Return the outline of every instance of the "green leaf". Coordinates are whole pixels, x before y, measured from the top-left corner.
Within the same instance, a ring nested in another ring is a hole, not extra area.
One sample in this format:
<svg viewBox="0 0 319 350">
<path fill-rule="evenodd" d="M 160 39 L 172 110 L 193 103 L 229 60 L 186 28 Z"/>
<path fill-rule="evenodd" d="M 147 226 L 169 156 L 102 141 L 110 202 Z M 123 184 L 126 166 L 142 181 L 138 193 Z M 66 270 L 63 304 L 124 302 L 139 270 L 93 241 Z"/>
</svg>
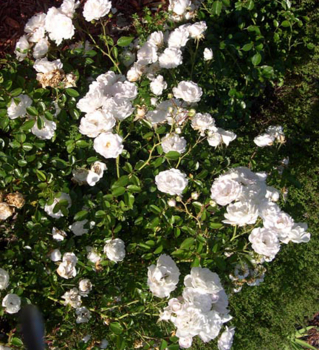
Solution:
<svg viewBox="0 0 319 350">
<path fill-rule="evenodd" d="M 141 191 L 141 187 L 134 185 L 129 185 L 128 187 L 127 185 L 127 190 L 130 192 L 136 193 Z"/>
<path fill-rule="evenodd" d="M 130 37 L 125 36 L 121 37 L 120 37 L 117 42 L 117 45 L 121 47 L 125 47 L 129 45 L 130 45 L 130 44 L 134 39 L 134 37 Z"/>
<path fill-rule="evenodd" d="M 39 114 L 36 108 L 32 106 L 28 107 L 26 108 L 28 109 L 26 109 L 29 115 L 30 114 L 32 116 L 38 116 Z"/>
<path fill-rule="evenodd" d="M 252 43 L 245 44 L 242 48 L 243 51 L 250 51 L 253 47 L 253 43 L 251 42 Z"/>
<path fill-rule="evenodd" d="M 106 216 L 106 212 L 102 210 L 100 210 L 96 212 L 95 215 L 96 218 L 104 218 Z"/>
<path fill-rule="evenodd" d="M 286 20 L 282 22 L 281 25 L 283 27 L 290 27 L 291 25 L 291 23 L 287 20 Z"/>
<path fill-rule="evenodd" d="M 17 88 L 13 90 L 10 92 L 10 95 L 13 97 L 15 97 L 21 94 L 22 92 L 22 88 Z"/>
<path fill-rule="evenodd" d="M 260 64 L 262 58 L 260 53 L 256 53 L 252 58 L 252 62 L 254 66 L 256 66 Z"/>
<path fill-rule="evenodd" d="M 80 95 L 78 91 L 74 89 L 70 88 L 68 88 L 65 90 L 67 95 L 69 95 L 71 97 L 78 97 Z"/>
<path fill-rule="evenodd" d="M 164 340 L 163 339 L 160 346 L 160 350 L 165 350 L 166 349 L 168 345 L 166 341 Z"/>
<path fill-rule="evenodd" d="M 23 343 L 21 339 L 16 337 L 13 337 L 11 340 L 11 345 L 18 346 L 23 346 Z"/>
<path fill-rule="evenodd" d="M 31 119 L 33 120 L 29 120 L 23 124 L 20 128 L 22 130 L 29 130 L 33 127 L 35 123 L 35 119 Z"/>
<path fill-rule="evenodd" d="M 180 157 L 180 153 L 175 151 L 171 151 L 167 153 L 166 152 L 165 156 L 167 159 L 172 160 L 176 160 Z"/>
<path fill-rule="evenodd" d="M 247 9 L 251 11 L 253 8 L 254 10 L 254 7 L 255 5 L 253 0 L 248 0 L 248 1 L 245 6 Z"/>
<path fill-rule="evenodd" d="M 34 146 L 30 143 L 24 143 L 22 146 L 22 147 L 26 152 L 30 151 L 33 147 Z"/>
<path fill-rule="evenodd" d="M 121 323 L 115 322 L 114 322 L 109 325 L 111 326 L 109 326 L 111 331 L 116 334 L 119 335 L 123 332 L 123 327 L 119 324 Z"/>
<path fill-rule="evenodd" d="M 129 182 L 129 178 L 128 175 L 124 175 L 118 179 L 112 186 L 111 188 L 113 189 L 118 187 L 122 187 L 126 186 Z"/>
<path fill-rule="evenodd" d="M 222 227 L 224 225 L 220 223 L 209 223 L 209 227 L 213 229 L 218 229 Z"/>
<path fill-rule="evenodd" d="M 213 14 L 219 16 L 221 14 L 222 6 L 223 6 L 222 1 L 221 1 L 217 0 L 219 1 L 214 1 L 212 8 Z"/>
<path fill-rule="evenodd" d="M 180 249 L 186 249 L 190 248 L 193 244 L 195 240 L 194 238 L 190 237 L 191 238 L 186 238 L 182 243 L 180 247 Z"/>
<path fill-rule="evenodd" d="M 158 214 L 160 214 L 162 212 L 160 208 L 155 205 L 151 204 L 153 205 L 150 205 L 150 209 L 153 213 Z"/>
<path fill-rule="evenodd" d="M 307 349 L 317 350 L 318 349 L 312 346 L 306 342 L 300 339 L 295 339 L 294 342 L 302 346 Z"/>
<path fill-rule="evenodd" d="M 39 170 L 36 170 L 36 174 L 39 180 L 42 181 L 46 181 L 46 177 L 45 173 Z"/>
<path fill-rule="evenodd" d="M 77 213 L 76 214 L 74 217 L 74 221 L 80 221 L 84 220 L 87 216 L 88 215 L 88 211 L 87 210 L 83 210 Z"/>
<path fill-rule="evenodd" d="M 87 141 L 81 140 L 77 140 L 79 141 L 76 141 L 75 145 L 79 148 L 85 148 L 89 146 L 90 145 Z"/>
<path fill-rule="evenodd" d="M 126 191 L 124 187 L 116 187 L 116 188 L 112 190 L 112 195 L 116 197 L 123 195 L 125 192 Z"/>
</svg>

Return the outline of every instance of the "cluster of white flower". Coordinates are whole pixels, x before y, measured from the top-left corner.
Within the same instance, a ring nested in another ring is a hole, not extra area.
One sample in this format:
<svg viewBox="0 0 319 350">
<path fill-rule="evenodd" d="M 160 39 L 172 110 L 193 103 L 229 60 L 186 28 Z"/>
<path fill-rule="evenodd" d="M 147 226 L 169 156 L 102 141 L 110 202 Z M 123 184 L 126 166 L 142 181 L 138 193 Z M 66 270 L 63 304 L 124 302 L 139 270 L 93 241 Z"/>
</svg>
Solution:
<svg viewBox="0 0 319 350">
<path fill-rule="evenodd" d="M 68 279 L 72 278 L 76 276 L 77 272 L 75 268 L 76 264 L 77 264 L 78 260 L 74 253 L 65 253 L 63 256 L 62 262 L 59 265 L 57 272 L 60 276 L 66 279 Z"/>
<path fill-rule="evenodd" d="M 229 314 L 228 305 L 228 298 L 220 282 L 219 276 L 206 268 L 194 267 L 189 275 L 185 276 L 184 281 L 185 287 L 181 296 L 177 298 L 173 298 L 169 300 L 168 305 L 160 314 L 160 320 L 170 321 L 177 327 L 176 335 L 179 339 L 179 344 L 181 348 L 188 348 L 192 346 L 193 337 L 198 336 L 206 343 L 217 337 L 224 323 L 228 322 L 232 318 Z M 226 344 L 231 344 L 231 339 L 223 335 L 220 341 L 220 350 L 226 349 Z M 159 273 L 153 269 L 154 274 L 157 278 L 156 285 L 163 280 L 162 275 L 170 275 L 165 269 Z M 178 281 L 179 272 L 174 282 L 174 290 Z M 169 296 L 169 292 L 161 295 L 163 296 Z"/>
<path fill-rule="evenodd" d="M 91 169 L 89 170 L 82 168 L 80 168 L 73 170 L 73 176 L 72 181 L 80 185 L 84 185 L 87 184 L 90 186 L 95 186 L 96 183 L 103 177 L 104 173 L 104 172 L 107 168 L 106 164 L 98 161 L 96 161 L 91 167 Z"/>
<path fill-rule="evenodd" d="M 211 198 L 220 205 L 227 206 L 224 223 L 240 227 L 249 224 L 255 224 L 259 216 L 262 219 L 264 227 L 258 227 L 253 229 L 249 237 L 249 239 L 255 252 L 265 257 L 266 261 L 272 261 L 280 249 L 280 242 L 287 243 L 291 241 L 295 243 L 308 242 L 310 238 L 310 234 L 306 232 L 308 225 L 301 223 L 295 223 L 291 216 L 283 212 L 275 202 L 279 200 L 279 192 L 273 187 L 267 186 L 266 181 L 267 175 L 264 173 L 255 173 L 244 167 L 239 167 L 231 170 L 227 173 L 218 177 L 214 182 L 211 188 Z"/>
<path fill-rule="evenodd" d="M 168 10 L 172 12 L 170 17 L 173 21 L 177 22 L 194 18 L 196 14 L 196 11 L 199 7 L 202 1 L 203 0 L 169 0 L 169 6 Z"/>
<path fill-rule="evenodd" d="M 266 130 L 266 132 L 254 138 L 254 142 L 258 147 L 262 147 L 271 146 L 276 141 L 282 145 L 285 141 L 285 136 L 283 130 L 281 126 L 269 126 Z"/>
<path fill-rule="evenodd" d="M 114 239 L 111 239 L 106 241 L 106 243 L 104 247 L 104 253 L 107 255 L 108 259 L 116 263 L 123 260 L 125 256 L 125 245 L 124 241 L 118 238 Z"/>
<path fill-rule="evenodd" d="M 112 130 L 117 121 L 122 121 L 131 115 L 134 110 L 131 102 L 137 97 L 137 89 L 136 85 L 125 80 L 125 76 L 110 71 L 101 75 L 90 85 L 88 93 L 84 97 L 78 101 L 77 106 L 80 110 L 87 114 L 80 120 L 79 132 L 89 137 L 95 138 L 94 143 L 94 149 L 105 158 L 115 158 L 123 152 L 122 138 L 117 134 L 113 134 Z"/>
<path fill-rule="evenodd" d="M 171 292 L 175 290 L 177 286 L 180 274 L 179 270 L 172 258 L 167 255 L 163 254 L 159 257 L 156 265 L 152 265 L 148 267 L 148 278 L 147 283 L 152 293 L 156 296 L 160 298 L 169 297 Z"/>
<path fill-rule="evenodd" d="M 21 307 L 21 299 L 18 295 L 14 294 L 8 294 L 3 298 L 2 303 L 2 307 L 4 307 L 6 312 L 10 314 L 18 313 Z M 0 290 L 2 290 L 6 289 L 9 285 L 9 279 L 10 281 L 9 275 L 7 271 L 1 268 L 0 269 Z"/>
<path fill-rule="evenodd" d="M 164 35 L 164 33 L 160 31 L 154 32 L 149 36 L 147 40 L 137 52 L 137 60 L 127 73 L 127 80 L 134 82 L 140 80 L 144 73 L 147 77 L 147 78 L 151 80 L 151 91 L 156 95 L 162 95 L 163 90 L 167 88 L 167 84 L 164 80 L 162 75 L 155 76 L 161 68 L 166 69 L 175 68 L 182 64 L 183 56 L 182 50 L 190 39 L 194 39 L 198 40 L 202 38 L 207 27 L 205 22 L 197 22 L 193 24 L 185 24 L 178 27 L 168 35 Z M 125 54 L 129 56 L 129 60 L 126 59 L 126 64 L 131 63 L 134 56 L 128 49 Z"/>
</svg>

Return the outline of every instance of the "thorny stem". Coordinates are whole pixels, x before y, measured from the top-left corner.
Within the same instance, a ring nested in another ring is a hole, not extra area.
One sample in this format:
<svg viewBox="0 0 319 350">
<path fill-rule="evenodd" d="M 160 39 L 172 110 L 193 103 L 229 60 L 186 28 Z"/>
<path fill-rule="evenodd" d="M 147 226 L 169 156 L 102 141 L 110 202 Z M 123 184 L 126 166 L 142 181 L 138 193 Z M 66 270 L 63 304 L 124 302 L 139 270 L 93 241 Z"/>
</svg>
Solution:
<svg viewBox="0 0 319 350">
<path fill-rule="evenodd" d="M 187 152 L 182 156 L 180 157 L 176 166 L 176 170 L 179 167 L 181 160 L 189 154 L 197 145 L 198 144 L 204 140 L 206 138 L 202 138 L 202 139 L 199 137 L 193 146 L 191 146 Z"/>
<path fill-rule="evenodd" d="M 185 211 L 188 215 L 196 220 L 198 224 L 199 228 L 200 229 L 201 229 L 201 225 L 200 220 L 191 213 L 189 211 L 186 204 L 182 201 L 181 202 L 183 205 L 185 209 Z"/>
<path fill-rule="evenodd" d="M 143 169 L 146 165 L 148 165 L 152 157 L 152 154 L 157 146 L 161 144 L 159 143 L 156 144 L 155 143 L 150 151 L 149 157 L 148 158 L 144 163 L 138 170 L 139 171 Z"/>
</svg>

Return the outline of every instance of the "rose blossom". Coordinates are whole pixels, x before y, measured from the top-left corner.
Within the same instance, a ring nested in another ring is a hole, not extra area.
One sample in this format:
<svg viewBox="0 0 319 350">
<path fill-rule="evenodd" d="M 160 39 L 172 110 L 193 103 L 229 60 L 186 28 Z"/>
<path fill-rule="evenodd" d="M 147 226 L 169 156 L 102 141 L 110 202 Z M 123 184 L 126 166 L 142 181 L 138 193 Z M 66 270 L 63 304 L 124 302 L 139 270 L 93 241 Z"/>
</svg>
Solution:
<svg viewBox="0 0 319 350">
<path fill-rule="evenodd" d="M 309 242 L 311 234 L 307 232 L 308 226 L 306 223 L 295 223 L 292 228 L 287 237 L 283 239 L 281 239 L 281 242 L 286 243 L 286 244 L 291 241 L 294 243 L 305 243 Z"/>
<path fill-rule="evenodd" d="M 89 279 L 81 279 L 79 283 L 79 294 L 84 297 L 87 297 L 89 293 L 92 289 L 92 284 Z"/>
<path fill-rule="evenodd" d="M 80 324 L 81 323 L 87 323 L 91 317 L 91 314 L 89 310 L 85 307 L 77 307 L 76 310 L 77 319 L 76 317 L 76 323 Z"/>
<path fill-rule="evenodd" d="M 34 135 L 40 139 L 44 140 L 48 140 L 53 138 L 55 130 L 56 130 L 56 123 L 52 121 L 48 120 L 43 116 L 39 117 L 37 117 L 42 119 L 43 125 L 41 129 L 38 127 L 38 123 L 36 122 L 32 128 L 31 131 Z"/>
<path fill-rule="evenodd" d="M 7 110 L 8 117 L 11 119 L 15 119 L 19 117 L 25 117 L 27 113 L 26 109 L 32 105 L 32 101 L 30 97 L 26 95 L 22 94 L 21 94 L 15 98 L 11 100 L 11 102 Z M 17 105 L 15 101 L 13 100 L 19 99 L 20 101 Z"/>
<path fill-rule="evenodd" d="M 88 220 L 84 219 L 86 220 L 78 221 L 74 222 L 70 227 L 69 225 L 69 229 L 73 232 L 75 236 L 81 236 L 89 231 L 89 229 L 83 227 L 87 224 Z"/>
<path fill-rule="evenodd" d="M 55 262 L 60 261 L 62 256 L 61 253 L 59 249 L 55 249 L 51 252 L 50 257 L 53 262 Z"/>
<path fill-rule="evenodd" d="M 102 17 L 103 17 L 109 13 L 112 7 L 112 5 L 111 1 L 107 0 L 87 0 L 87 1 L 84 6 L 83 15 L 86 21 L 90 22 L 90 21 L 94 20 L 98 20 Z"/>
<path fill-rule="evenodd" d="M 173 88 L 173 93 L 176 98 L 178 98 L 182 99 L 186 102 L 192 103 L 199 102 L 201 98 L 202 94 L 202 90 L 196 83 L 189 81 L 183 81 L 179 83 L 177 87 Z"/>
<path fill-rule="evenodd" d="M 15 294 L 7 294 L 2 301 L 2 307 L 4 307 L 6 312 L 10 314 L 18 313 L 21 307 L 21 300 L 19 296 Z"/>
<path fill-rule="evenodd" d="M 125 245 L 124 241 L 118 238 L 115 239 L 107 240 L 105 245 L 104 248 L 104 252 L 110 260 L 117 263 L 118 262 L 123 260 L 126 254 L 125 251 Z"/>
<path fill-rule="evenodd" d="M 249 236 L 249 240 L 252 244 L 252 248 L 257 254 L 264 255 L 268 257 L 272 260 L 279 251 L 280 249 L 280 245 L 276 233 L 266 228 L 254 228 Z"/>
<path fill-rule="evenodd" d="M 186 150 L 186 139 L 185 141 L 184 137 L 181 137 L 176 134 L 167 134 L 161 141 L 161 145 L 163 149 L 164 153 L 169 153 L 167 152 L 174 151 L 179 152 L 180 154 L 185 152 Z"/>
<path fill-rule="evenodd" d="M 171 11 L 178 15 L 183 15 L 186 11 L 187 8 L 190 7 L 191 3 L 191 0 L 170 0 L 169 3 L 169 11 Z"/>
<path fill-rule="evenodd" d="M 170 194 L 171 195 L 182 195 L 182 193 L 186 187 L 188 183 L 188 180 L 185 174 L 183 174 L 180 170 L 176 169 L 171 169 L 169 170 L 163 171 L 158 174 L 155 178 L 155 182 L 159 191 Z"/>
<path fill-rule="evenodd" d="M 60 209 L 58 212 L 54 213 L 54 211 L 53 211 L 56 204 L 62 200 L 67 200 L 69 204 L 68 204 L 67 208 L 70 208 L 72 201 L 71 203 L 71 199 L 69 195 L 63 192 L 62 192 L 59 198 L 56 197 L 51 205 L 46 204 L 44 208 L 45 212 L 50 216 L 57 219 L 64 216 Z"/>
<path fill-rule="evenodd" d="M 218 349 L 221 350 L 230 350 L 232 346 L 234 334 L 235 334 L 235 327 L 228 328 L 226 325 L 226 328 L 224 332 L 222 334 L 218 341 Z"/>
<path fill-rule="evenodd" d="M 71 19 L 62 12 L 61 10 L 54 7 L 50 7 L 48 11 L 45 20 L 45 28 L 48 33 L 51 40 L 55 41 L 57 45 L 61 44 L 63 39 L 70 39 L 73 37 L 75 30 Z"/>
<path fill-rule="evenodd" d="M 46 14 L 42 13 L 33 16 L 28 20 L 26 24 L 24 29 L 25 33 L 27 33 L 29 41 L 37 43 L 38 42 L 45 36 L 45 22 Z"/>
<path fill-rule="evenodd" d="M 194 288 L 200 293 L 210 293 L 212 294 L 217 293 L 223 289 L 221 285 L 220 279 L 218 275 L 207 268 L 193 267 L 191 270 L 191 274 L 185 276 L 184 281 L 184 285 L 187 287 Z"/>
<path fill-rule="evenodd" d="M 180 49 L 176 48 L 166 48 L 163 53 L 159 56 L 159 64 L 161 68 L 169 69 L 171 68 L 175 68 L 181 64 L 182 64 L 182 52 Z"/>
<path fill-rule="evenodd" d="M 202 34 L 206 31 L 207 27 L 205 20 L 200 22 L 197 22 L 187 27 L 187 29 L 191 38 L 199 40 L 200 39 L 205 35 Z"/>
<path fill-rule="evenodd" d="M 110 132 L 116 123 L 116 121 L 114 117 L 105 113 L 100 110 L 97 110 L 93 112 L 86 115 L 85 117 L 81 118 L 79 129 L 79 132 L 84 135 L 94 138 L 98 136 L 100 133 L 105 132 Z"/>
<path fill-rule="evenodd" d="M 96 152 L 100 154 L 104 157 L 108 159 L 109 158 L 117 158 L 122 152 L 124 147 L 122 144 L 123 139 L 119 135 L 108 132 L 109 133 L 102 133 L 97 137 L 95 138 L 94 143 L 94 148 Z"/>
<path fill-rule="evenodd" d="M 203 114 L 199 113 L 196 113 L 194 117 L 192 118 L 191 125 L 194 130 L 198 130 L 199 131 L 201 136 L 205 136 L 205 131 L 208 130 L 214 130 L 215 128 L 215 121 L 208 112 Z"/>
<path fill-rule="evenodd" d="M 166 254 L 162 254 L 158 259 L 156 265 L 152 265 L 148 267 L 148 278 L 147 283 L 152 293 L 156 296 L 160 298 L 168 297 L 172 291 L 176 289 L 178 282 L 180 273 L 178 268 L 172 258 Z"/>
<path fill-rule="evenodd" d="M 167 84 L 164 80 L 164 79 L 162 75 L 158 75 L 150 84 L 150 88 L 152 93 L 158 96 L 163 94 L 163 90 L 167 88 Z"/>
<path fill-rule="evenodd" d="M 65 298 L 65 305 L 70 305 L 74 308 L 78 308 L 81 307 L 82 301 L 81 302 L 81 297 L 77 288 L 72 288 L 72 289 L 66 292 L 65 293 L 62 297 L 64 300 Z"/>
<path fill-rule="evenodd" d="M 7 288 L 9 284 L 9 275 L 7 271 L 1 268 L 0 269 L 0 290 L 3 290 Z"/>
<path fill-rule="evenodd" d="M 238 182 L 234 180 L 233 181 L 229 175 L 223 175 L 215 179 L 213 184 L 211 188 L 211 198 L 220 205 L 225 206 L 236 200 L 238 200 L 241 195 L 242 191 L 242 185 Z"/>
<path fill-rule="evenodd" d="M 254 138 L 254 143 L 259 147 L 271 146 L 275 140 L 275 137 L 272 135 L 267 134 L 263 134 Z"/>
<path fill-rule="evenodd" d="M 182 26 L 177 28 L 169 35 L 168 42 L 168 47 L 171 48 L 175 48 L 180 49 L 180 48 L 185 46 L 186 45 L 189 38 L 189 32 L 183 28 L 182 27 Z"/>
<path fill-rule="evenodd" d="M 49 49 L 49 43 L 47 39 L 45 38 L 41 39 L 37 42 L 33 49 L 33 56 L 35 59 L 39 59 L 46 55 Z"/>
<path fill-rule="evenodd" d="M 241 201 L 234 203 L 230 204 L 227 208 L 227 213 L 223 214 L 227 220 L 223 220 L 223 222 L 229 224 L 234 225 L 243 226 L 247 224 L 253 224 L 257 221 L 258 215 L 258 210 L 254 203 L 247 201 Z"/>
<path fill-rule="evenodd" d="M 207 61 L 212 60 L 213 56 L 213 52 L 212 49 L 206 48 L 205 48 L 203 53 L 204 57 L 204 61 Z"/>
<path fill-rule="evenodd" d="M 0 220 L 5 220 L 12 216 L 14 212 L 14 208 L 9 205 L 6 203 L 0 203 Z"/>
<path fill-rule="evenodd" d="M 56 227 L 53 227 L 52 232 L 53 239 L 57 240 L 58 241 L 63 241 L 67 235 L 65 232 L 65 231 L 57 229 Z"/>
<path fill-rule="evenodd" d="M 26 56 L 27 56 L 30 45 L 27 39 L 26 35 L 24 35 L 20 37 L 16 44 L 14 53 L 16 54 L 17 58 L 19 61 L 23 61 Z"/>
</svg>

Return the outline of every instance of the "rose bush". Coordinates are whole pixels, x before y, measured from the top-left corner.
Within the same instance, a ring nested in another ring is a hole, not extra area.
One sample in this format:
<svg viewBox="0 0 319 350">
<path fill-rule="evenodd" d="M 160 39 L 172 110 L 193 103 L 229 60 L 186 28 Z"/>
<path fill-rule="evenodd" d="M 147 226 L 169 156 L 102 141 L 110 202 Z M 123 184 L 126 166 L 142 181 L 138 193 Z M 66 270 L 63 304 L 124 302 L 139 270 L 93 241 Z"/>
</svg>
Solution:
<svg viewBox="0 0 319 350">
<path fill-rule="evenodd" d="M 29 20 L 16 48 L 17 61 L 6 61 L 1 74 L 0 125 L 2 131 L 0 161 L 2 168 L 0 175 L 1 194 L 0 217 L 5 239 L 1 266 L 2 314 L 13 329 L 17 321 L 14 315 L 25 305 L 33 302 L 40 308 L 46 321 L 48 346 L 53 349 L 67 345 L 73 348 L 105 348 L 109 342 L 113 348 L 188 348 L 214 340 L 220 349 L 230 349 L 235 328 L 223 325 L 227 322 L 233 323 L 227 295 L 239 291 L 245 285 L 254 286 L 263 282 L 267 264 L 280 252 L 281 244 L 309 242 L 310 236 L 304 223 L 297 223 L 281 209 L 285 200 L 282 189 L 272 187 L 281 177 L 280 171 L 273 171 L 273 162 L 259 163 L 253 159 L 259 147 L 275 147 L 278 164 L 285 136 L 281 126 L 268 127 L 265 134 L 253 138 L 238 129 L 239 119 L 248 117 L 252 97 L 261 94 L 265 80 L 280 79 L 282 71 L 269 65 L 264 47 L 267 42 L 256 23 L 263 20 L 248 12 L 254 10 L 255 2 L 236 2 L 235 8 L 227 1 L 169 1 L 170 12 L 148 19 L 141 35 L 141 28 L 136 23 L 136 36 L 119 36 L 112 32 L 111 2 L 107 0 L 88 0 L 82 8 L 73 0 L 64 0 L 60 8 L 51 7 L 46 14 L 37 14 Z M 240 35 L 223 39 L 213 23 L 223 11 L 231 19 L 239 11 L 253 24 L 240 24 Z M 291 26 L 281 25 L 282 42 L 275 47 L 282 54 L 281 46 L 292 45 L 292 25 L 302 22 L 284 1 L 278 16 L 290 16 Z M 245 72 L 238 74 L 234 54 L 243 59 L 250 51 Z M 10 346 L 21 346 L 19 335 L 12 331 L 7 342 Z M 99 35 L 91 33 L 85 22 L 92 21 Z M 263 55 L 266 64 L 260 66 Z"/>
</svg>

